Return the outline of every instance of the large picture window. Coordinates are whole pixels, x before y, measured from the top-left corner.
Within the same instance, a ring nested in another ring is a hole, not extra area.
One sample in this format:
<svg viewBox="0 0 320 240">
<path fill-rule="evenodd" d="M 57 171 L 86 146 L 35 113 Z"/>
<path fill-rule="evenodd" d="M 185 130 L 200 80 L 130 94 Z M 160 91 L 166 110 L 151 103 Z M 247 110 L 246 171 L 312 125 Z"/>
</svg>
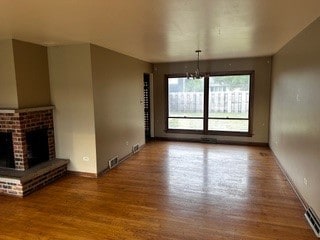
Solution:
<svg viewBox="0 0 320 240">
<path fill-rule="evenodd" d="M 254 71 L 251 72 L 237 72 L 216 74 L 212 74 L 206 77 L 198 79 L 189 79 L 185 77 L 173 76 L 167 76 L 168 111 L 167 124 L 167 130 L 174 132 L 191 132 L 207 134 L 236 135 L 247 136 L 251 135 L 251 125 L 253 86 Z"/>
</svg>

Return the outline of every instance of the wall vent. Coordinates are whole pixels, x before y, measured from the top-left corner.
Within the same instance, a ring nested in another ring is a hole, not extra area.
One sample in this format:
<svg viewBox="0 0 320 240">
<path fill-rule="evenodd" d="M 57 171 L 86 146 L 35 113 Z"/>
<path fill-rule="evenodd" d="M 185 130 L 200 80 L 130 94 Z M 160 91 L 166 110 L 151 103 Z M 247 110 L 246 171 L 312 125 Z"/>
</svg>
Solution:
<svg viewBox="0 0 320 240">
<path fill-rule="evenodd" d="M 135 153 L 139 151 L 139 144 L 135 144 L 137 145 L 133 145 L 132 148 L 132 153 Z"/>
<path fill-rule="evenodd" d="M 109 163 L 109 168 L 111 169 L 118 165 L 119 159 L 118 161 L 118 156 L 114 156 L 116 157 L 111 158 L 108 163 Z"/>
<path fill-rule="evenodd" d="M 317 216 L 311 208 L 308 208 L 305 214 L 305 216 L 314 232 L 319 239 L 320 237 L 320 222 Z"/>
<path fill-rule="evenodd" d="M 217 143 L 217 139 L 215 138 L 207 138 L 203 137 L 205 138 L 201 138 L 201 142 L 206 143 Z"/>
</svg>

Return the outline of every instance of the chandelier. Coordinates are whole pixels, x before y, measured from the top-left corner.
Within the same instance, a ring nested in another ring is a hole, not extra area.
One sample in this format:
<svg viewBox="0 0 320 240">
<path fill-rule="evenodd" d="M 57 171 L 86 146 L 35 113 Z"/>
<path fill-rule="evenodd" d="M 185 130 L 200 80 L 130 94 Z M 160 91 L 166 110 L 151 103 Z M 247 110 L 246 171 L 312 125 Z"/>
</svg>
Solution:
<svg viewBox="0 0 320 240">
<path fill-rule="evenodd" d="M 197 67 L 194 73 L 190 73 L 188 72 L 186 73 L 187 79 L 191 79 L 189 78 L 195 79 L 199 79 L 203 77 L 205 77 L 203 76 L 205 75 L 200 72 L 199 61 L 201 50 L 197 49 L 199 50 L 194 51 L 197 53 Z"/>
</svg>

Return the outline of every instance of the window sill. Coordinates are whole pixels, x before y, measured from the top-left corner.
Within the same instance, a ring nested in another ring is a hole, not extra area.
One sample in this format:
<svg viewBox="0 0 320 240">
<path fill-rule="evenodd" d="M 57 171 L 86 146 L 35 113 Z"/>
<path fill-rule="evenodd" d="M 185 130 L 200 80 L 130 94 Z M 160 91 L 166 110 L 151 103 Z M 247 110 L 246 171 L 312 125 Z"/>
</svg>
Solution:
<svg viewBox="0 0 320 240">
<path fill-rule="evenodd" d="M 163 130 L 167 133 L 171 133 L 186 134 L 203 134 L 205 133 L 201 130 L 193 130 L 177 129 L 166 129 L 168 130 Z"/>
<path fill-rule="evenodd" d="M 238 132 L 222 131 L 209 131 L 209 132 L 205 134 L 208 135 L 214 135 L 227 136 L 231 136 L 248 137 L 252 137 L 253 135 L 252 133 L 246 132 Z"/>
<path fill-rule="evenodd" d="M 208 135 L 225 136 L 231 136 L 248 137 L 252 137 L 253 135 L 252 133 L 246 132 L 236 132 L 218 131 L 209 131 L 205 133 L 204 131 L 200 130 L 194 130 L 176 129 L 166 129 L 168 130 L 164 130 L 164 132 L 169 133 L 186 134 L 197 134 Z"/>
</svg>

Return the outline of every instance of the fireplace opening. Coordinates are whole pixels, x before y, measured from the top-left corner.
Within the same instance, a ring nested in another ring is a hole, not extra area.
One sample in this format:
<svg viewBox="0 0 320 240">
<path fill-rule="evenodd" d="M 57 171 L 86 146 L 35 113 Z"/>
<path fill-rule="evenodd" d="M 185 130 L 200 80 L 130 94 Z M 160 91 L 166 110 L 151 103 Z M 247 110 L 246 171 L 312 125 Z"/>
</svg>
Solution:
<svg viewBox="0 0 320 240">
<path fill-rule="evenodd" d="M 28 166 L 30 167 L 34 166 L 38 164 L 49 160 L 49 156 L 48 137 L 48 130 L 46 129 L 38 129 L 40 130 L 29 131 L 31 132 L 26 132 L 27 156 L 28 162 Z"/>
<path fill-rule="evenodd" d="M 9 168 L 15 168 L 14 158 L 13 147 L 12 134 L 11 132 L 7 133 L 0 132 L 0 167 Z"/>
</svg>

